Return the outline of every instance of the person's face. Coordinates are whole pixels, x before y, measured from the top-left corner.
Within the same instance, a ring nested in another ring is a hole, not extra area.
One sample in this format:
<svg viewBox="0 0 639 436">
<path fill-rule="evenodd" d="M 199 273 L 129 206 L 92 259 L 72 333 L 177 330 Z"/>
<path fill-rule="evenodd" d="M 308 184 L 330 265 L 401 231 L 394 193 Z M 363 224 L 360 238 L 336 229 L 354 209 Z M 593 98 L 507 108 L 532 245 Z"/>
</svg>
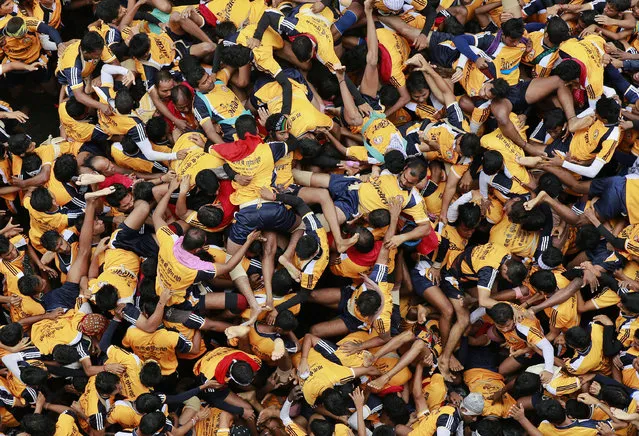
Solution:
<svg viewBox="0 0 639 436">
<path fill-rule="evenodd" d="M 215 76 L 211 74 L 204 74 L 204 75 L 200 80 L 198 83 L 198 89 L 202 92 L 207 92 L 211 91 L 214 87 L 215 81 Z"/>
<path fill-rule="evenodd" d="M 192 109 L 191 108 L 191 103 L 189 99 L 184 96 L 179 96 L 176 103 L 175 104 L 176 109 L 180 112 L 183 113 L 190 113 Z"/>
<path fill-rule="evenodd" d="M 508 269 L 506 263 L 504 262 L 505 263 L 501 265 L 499 271 L 500 269 L 500 274 L 503 279 L 507 281 L 509 281 L 508 276 Z"/>
<path fill-rule="evenodd" d="M 108 159 L 103 157 L 100 157 L 94 160 L 93 165 L 96 170 L 97 171 L 105 176 L 111 176 L 115 174 L 115 164 Z"/>
<path fill-rule="evenodd" d="M 552 129 L 548 129 L 547 131 L 550 136 L 554 139 L 558 138 L 562 135 L 564 126 L 562 125 L 563 126 L 559 126 Z"/>
<path fill-rule="evenodd" d="M 0 255 L 0 259 L 1 258 L 8 261 L 15 259 L 18 257 L 18 253 L 17 249 L 14 244 L 10 244 L 10 249 L 7 253 Z"/>
<path fill-rule="evenodd" d="M 100 59 L 101 57 L 102 52 L 101 50 L 97 50 L 92 52 L 88 52 L 82 51 L 83 56 L 86 61 L 96 61 Z"/>
<path fill-rule="evenodd" d="M 57 243 L 56 245 L 55 252 L 58 253 L 69 254 L 71 251 L 71 245 L 63 238 L 59 238 Z"/>
<path fill-rule="evenodd" d="M 504 214 L 508 215 L 511 211 L 516 202 L 520 201 L 522 199 L 518 197 L 515 197 L 517 198 L 510 199 L 505 203 L 503 208 L 504 212 Z"/>
<path fill-rule="evenodd" d="M 506 36 L 504 36 L 503 39 L 504 44 L 509 47 L 515 47 L 520 43 L 521 39 L 519 38 L 514 38 Z"/>
<path fill-rule="evenodd" d="M 123 212 L 129 212 L 133 209 L 134 203 L 134 199 L 132 194 L 128 193 L 120 202 L 118 209 Z"/>
<path fill-rule="evenodd" d="M 276 131 L 274 136 L 277 141 L 287 141 L 289 137 L 289 132 L 287 131 L 278 131 L 277 133 Z"/>
<path fill-rule="evenodd" d="M 639 371 L 639 357 L 637 358 L 636 358 L 632 361 L 632 365 L 635 370 L 635 371 Z"/>
<path fill-rule="evenodd" d="M 104 221 L 100 219 L 96 219 L 94 222 L 93 232 L 93 236 L 102 234 L 105 230 L 105 226 Z"/>
<path fill-rule="evenodd" d="M 460 415 L 461 415 L 463 421 L 468 424 L 476 421 L 477 420 L 477 416 L 473 415 L 467 415 L 462 412 Z"/>
<path fill-rule="evenodd" d="M 176 86 L 176 84 L 174 80 L 170 80 L 166 81 L 163 81 L 158 83 L 157 88 L 158 96 L 159 96 L 161 100 L 167 100 L 169 99 L 171 94 L 171 90 Z"/>
<path fill-rule="evenodd" d="M 426 102 L 430 94 L 430 90 L 426 87 L 422 89 L 417 91 L 415 91 L 410 93 L 411 100 L 416 103 L 421 104 Z"/>
<path fill-rule="evenodd" d="M 419 176 L 413 172 L 410 168 L 406 168 L 399 176 L 399 184 L 402 189 L 409 190 L 415 187 L 421 180 Z"/>
<path fill-rule="evenodd" d="M 515 324 L 514 320 L 509 320 L 509 321 L 502 325 L 496 324 L 497 329 L 503 333 L 506 333 L 511 331 L 515 328 Z"/>
<path fill-rule="evenodd" d="M 607 2 L 604 8 L 603 13 L 603 14 L 609 17 L 613 18 L 618 17 L 616 16 L 620 13 L 617 10 L 608 3 Z"/>
<path fill-rule="evenodd" d="M 491 82 L 486 82 L 480 89 L 478 93 L 478 97 L 485 99 L 492 99 L 493 97 L 492 93 L 493 85 Z"/>
<path fill-rule="evenodd" d="M 9 14 L 13 11 L 15 3 L 11 0 L 6 0 L 0 4 L 0 15 L 4 16 L 5 15 Z"/>
<path fill-rule="evenodd" d="M 635 18 L 639 18 L 639 3 L 638 3 L 634 5 L 631 10 L 632 12 L 632 14 Z"/>
</svg>

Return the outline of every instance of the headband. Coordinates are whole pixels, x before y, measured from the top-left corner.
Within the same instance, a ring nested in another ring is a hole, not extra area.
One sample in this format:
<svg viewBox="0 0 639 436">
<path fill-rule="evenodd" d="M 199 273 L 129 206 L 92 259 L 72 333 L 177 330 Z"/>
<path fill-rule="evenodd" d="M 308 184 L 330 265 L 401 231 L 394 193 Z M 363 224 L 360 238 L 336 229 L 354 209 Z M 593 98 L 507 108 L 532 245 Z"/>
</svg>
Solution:
<svg viewBox="0 0 639 436">
<path fill-rule="evenodd" d="M 5 27 L 5 33 L 7 36 L 19 38 L 23 36 L 27 33 L 28 29 L 26 24 L 27 23 L 23 21 L 22 25 L 14 32 L 9 32 Z"/>
<path fill-rule="evenodd" d="M 232 374 L 232 369 L 235 364 L 235 363 L 239 362 L 235 359 L 233 359 L 233 361 L 229 368 L 228 372 L 230 380 L 234 381 L 237 384 L 241 386 L 248 386 L 252 383 L 241 383 L 234 378 Z"/>
<path fill-rule="evenodd" d="M 283 114 L 281 114 L 279 118 L 277 120 L 274 125 L 273 131 L 275 132 L 279 132 L 286 131 L 289 129 L 289 121 L 287 116 Z"/>
</svg>

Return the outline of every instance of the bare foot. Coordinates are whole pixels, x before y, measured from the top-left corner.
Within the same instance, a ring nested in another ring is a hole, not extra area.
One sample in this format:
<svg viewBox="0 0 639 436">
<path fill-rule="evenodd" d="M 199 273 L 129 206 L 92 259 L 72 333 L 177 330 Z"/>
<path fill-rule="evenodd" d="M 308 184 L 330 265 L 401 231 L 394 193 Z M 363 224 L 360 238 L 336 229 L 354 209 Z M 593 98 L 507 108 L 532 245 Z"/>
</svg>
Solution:
<svg viewBox="0 0 639 436">
<path fill-rule="evenodd" d="M 438 361 L 438 366 L 439 370 L 445 381 L 452 382 L 453 378 L 449 368 L 449 360 L 447 359 L 443 356 L 441 356 Z"/>
<path fill-rule="evenodd" d="M 368 367 L 370 367 L 374 362 L 374 355 L 367 350 L 364 350 L 362 355 L 363 361 L 363 366 Z"/>
<path fill-rule="evenodd" d="M 536 156 L 527 156 L 523 157 L 520 157 L 516 158 L 517 163 L 525 167 L 532 168 L 536 168 L 538 164 L 542 162 L 543 161 L 542 157 Z"/>
<path fill-rule="evenodd" d="M 450 371 L 457 372 L 463 371 L 464 367 L 456 358 L 453 354 L 450 359 L 449 364 Z"/>
<path fill-rule="evenodd" d="M 380 391 L 387 385 L 389 380 L 387 376 L 383 375 L 369 382 L 368 386 L 374 391 Z"/>
<path fill-rule="evenodd" d="M 287 270 L 291 276 L 296 282 L 300 282 L 301 276 L 301 271 L 292 264 L 287 258 L 282 255 L 278 258 L 278 262 L 287 269 Z"/>
<path fill-rule="evenodd" d="M 84 186 L 103 182 L 105 180 L 105 176 L 100 174 L 82 174 L 77 177 L 76 185 Z"/>
<path fill-rule="evenodd" d="M 532 210 L 535 207 L 546 198 L 547 194 L 545 191 L 540 191 L 538 195 L 535 198 L 524 203 L 524 209 L 528 211 Z"/>
<path fill-rule="evenodd" d="M 85 195 L 85 199 L 96 198 L 103 196 L 106 196 L 116 191 L 114 186 L 110 186 L 110 187 L 102 189 L 98 191 L 86 193 Z"/>
<path fill-rule="evenodd" d="M 274 347 L 271 355 L 271 359 L 274 361 L 281 359 L 284 355 L 286 351 L 285 345 L 282 339 L 278 338 L 274 340 Z"/>
<path fill-rule="evenodd" d="M 342 253 L 346 251 L 355 244 L 356 244 L 359 238 L 359 234 L 355 234 L 350 238 L 346 239 L 340 238 L 339 242 L 338 243 L 336 239 L 336 247 L 339 253 Z"/>
<path fill-rule="evenodd" d="M 227 337 L 228 341 L 229 340 L 246 336 L 249 333 L 250 329 L 248 326 L 244 326 L 241 325 L 237 326 L 231 326 L 225 329 L 225 333 Z"/>
</svg>

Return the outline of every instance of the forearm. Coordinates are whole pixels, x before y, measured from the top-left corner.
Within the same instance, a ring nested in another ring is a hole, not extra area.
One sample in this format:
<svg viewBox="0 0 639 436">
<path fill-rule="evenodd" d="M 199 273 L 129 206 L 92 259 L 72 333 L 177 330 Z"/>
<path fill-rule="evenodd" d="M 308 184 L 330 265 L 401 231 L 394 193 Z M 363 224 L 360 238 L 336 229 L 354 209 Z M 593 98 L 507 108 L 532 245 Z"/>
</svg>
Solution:
<svg viewBox="0 0 639 436">
<path fill-rule="evenodd" d="M 187 208 L 186 200 L 187 192 L 184 192 L 180 191 L 178 197 L 176 204 L 176 208 L 175 210 L 177 215 L 182 219 L 186 219 L 189 213 L 188 206 Z"/>
<path fill-rule="evenodd" d="M 582 278 L 574 278 L 568 286 L 562 289 L 555 292 L 552 296 L 548 298 L 543 302 L 530 308 L 534 313 L 538 313 L 546 308 L 551 307 L 555 305 L 560 304 L 566 301 L 580 289 L 583 282 Z"/>
</svg>

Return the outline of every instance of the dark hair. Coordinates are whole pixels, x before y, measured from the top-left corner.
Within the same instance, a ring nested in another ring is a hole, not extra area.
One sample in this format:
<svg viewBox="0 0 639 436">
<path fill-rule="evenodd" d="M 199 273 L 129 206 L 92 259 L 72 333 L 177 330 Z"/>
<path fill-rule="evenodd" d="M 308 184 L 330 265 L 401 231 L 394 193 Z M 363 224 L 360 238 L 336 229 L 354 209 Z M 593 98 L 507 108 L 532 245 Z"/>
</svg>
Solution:
<svg viewBox="0 0 639 436">
<path fill-rule="evenodd" d="M 98 309 L 103 314 L 107 312 L 116 308 L 119 298 L 117 289 L 112 285 L 107 283 L 102 286 L 95 294 L 95 302 Z"/>
<path fill-rule="evenodd" d="M 204 191 L 209 195 L 213 195 L 217 193 L 219 189 L 219 180 L 215 173 L 212 169 L 205 169 L 198 172 L 195 177 L 195 185 L 200 189 Z"/>
<path fill-rule="evenodd" d="M 587 348 L 591 342 L 591 338 L 587 331 L 583 328 L 579 326 L 570 328 L 566 331 L 565 336 L 566 344 L 572 348 L 581 349 Z"/>
<path fill-rule="evenodd" d="M 563 254 L 561 250 L 551 245 L 541 254 L 541 259 L 545 265 L 551 268 L 555 268 L 563 263 Z"/>
<path fill-rule="evenodd" d="M 105 198 L 108 204 L 113 207 L 119 207 L 120 203 L 129 193 L 129 192 L 125 186 L 119 183 L 115 183 L 112 185 L 115 190 L 110 194 L 108 194 Z"/>
<path fill-rule="evenodd" d="M 520 224 L 522 229 L 526 231 L 538 231 L 542 230 L 546 222 L 546 216 L 540 208 L 536 207 L 531 209 L 521 222 Z"/>
<path fill-rule="evenodd" d="M 381 209 L 376 209 L 370 212 L 368 216 L 368 221 L 372 228 L 382 228 L 388 226 L 390 223 L 390 213 L 388 209 L 383 209 L 379 208 Z"/>
<path fill-rule="evenodd" d="M 380 103 L 386 107 L 390 107 L 394 105 L 400 98 L 400 94 L 397 88 L 392 85 L 383 85 L 380 89 L 378 93 Z"/>
<path fill-rule="evenodd" d="M 137 411 L 143 414 L 154 412 L 160 410 L 163 404 L 161 399 L 157 395 L 150 393 L 144 393 L 135 398 L 135 407 Z"/>
<path fill-rule="evenodd" d="M 383 405 L 383 410 L 391 419 L 395 424 L 405 424 L 409 421 L 410 416 L 406 402 L 399 396 L 395 394 L 387 395 L 382 399 Z"/>
<path fill-rule="evenodd" d="M 280 297 L 286 295 L 291 289 L 294 286 L 295 282 L 291 276 L 286 269 L 282 268 L 277 270 L 273 273 L 272 282 L 272 286 L 273 294 Z"/>
<path fill-rule="evenodd" d="M 564 409 L 558 401 L 554 399 L 546 399 L 539 402 L 535 408 L 537 415 L 543 420 L 547 420 L 554 425 L 558 425 L 565 421 L 566 417 L 566 414 Z"/>
<path fill-rule="evenodd" d="M 26 274 L 18 280 L 18 288 L 21 294 L 28 296 L 34 296 L 37 292 L 37 288 L 40 283 L 40 279 L 38 276 L 31 274 Z"/>
<path fill-rule="evenodd" d="M 302 155 L 302 157 L 308 159 L 317 157 L 321 153 L 322 147 L 320 143 L 315 139 L 306 137 L 308 138 L 303 138 L 298 141 L 298 147 Z"/>
<path fill-rule="evenodd" d="M 497 325 L 503 325 L 510 321 L 514 320 L 514 312 L 512 307 L 510 304 L 501 302 L 494 305 L 494 306 L 487 310 L 487 313 L 493 320 Z"/>
<path fill-rule="evenodd" d="M 598 245 L 600 240 L 600 236 L 595 226 L 591 224 L 587 224 L 582 226 L 578 229 L 576 237 L 575 242 L 576 247 L 580 250 L 591 250 L 595 249 Z"/>
<path fill-rule="evenodd" d="M 141 383 L 146 387 L 153 388 L 160 384 L 162 380 L 161 368 L 157 362 L 146 361 L 142 367 L 139 374 Z"/>
<path fill-rule="evenodd" d="M 596 114 L 602 118 L 606 123 L 613 124 L 619 122 L 620 111 L 621 109 L 617 101 L 612 98 L 604 97 L 603 96 L 596 102 Z"/>
<path fill-rule="evenodd" d="M 238 117 L 235 124 L 235 128 L 239 139 L 244 139 L 247 132 L 251 134 L 256 135 L 258 131 L 257 126 L 255 118 L 251 115 L 242 115 Z"/>
<path fill-rule="evenodd" d="M 547 20 L 545 32 L 548 36 L 550 42 L 555 46 L 559 45 L 566 40 L 570 38 L 570 30 L 568 25 L 561 17 L 557 16 L 553 16 Z"/>
<path fill-rule="evenodd" d="M 460 224 L 469 229 L 473 229 L 478 227 L 480 223 L 482 217 L 481 213 L 481 209 L 479 205 L 472 203 L 465 203 L 458 208 L 458 212 L 459 214 L 455 225 L 460 225 Z"/>
<path fill-rule="evenodd" d="M 121 381 L 118 375 L 108 372 L 104 371 L 97 374 L 95 381 L 96 391 L 101 395 L 111 395 L 116 389 L 117 384 Z"/>
<path fill-rule="evenodd" d="M 153 117 L 147 121 L 146 126 L 146 130 L 149 140 L 156 143 L 162 141 L 166 136 L 167 128 L 167 124 L 164 117 Z"/>
<path fill-rule="evenodd" d="M 237 26 L 231 21 L 224 21 L 218 22 L 215 26 L 215 35 L 220 39 L 225 39 L 229 36 L 237 32 Z"/>
<path fill-rule="evenodd" d="M 585 10 L 587 11 L 582 11 L 579 15 L 579 19 L 587 26 L 591 25 L 595 25 L 599 24 L 596 21 L 596 16 L 599 15 L 599 12 L 595 10 Z"/>
<path fill-rule="evenodd" d="M 200 81 L 206 74 L 206 71 L 198 64 L 185 68 L 181 66 L 181 70 L 183 71 L 185 78 L 189 85 L 196 89 L 197 89 Z"/>
<path fill-rule="evenodd" d="M 0 330 L 0 343 L 8 347 L 12 347 L 18 344 L 21 340 L 23 336 L 24 332 L 22 325 L 16 322 L 14 322 L 3 326 Z"/>
<path fill-rule="evenodd" d="M 522 284 L 526 277 L 528 273 L 526 266 L 520 261 L 513 259 L 508 259 L 505 264 L 507 268 L 507 280 L 514 286 L 518 286 Z"/>
<path fill-rule="evenodd" d="M 408 76 L 406 80 L 406 87 L 409 93 L 411 93 L 423 90 L 424 88 L 428 88 L 428 85 L 424 76 L 423 72 L 419 71 L 412 71 Z"/>
<path fill-rule="evenodd" d="M 126 136 L 121 139 L 120 143 L 122 146 L 122 151 L 126 154 L 130 156 L 134 156 L 139 152 L 139 148 L 133 139 L 129 136 Z"/>
<path fill-rule="evenodd" d="M 296 38 L 291 44 L 291 48 L 298 61 L 305 62 L 311 59 L 313 50 L 313 43 L 308 36 L 301 35 Z"/>
<path fill-rule="evenodd" d="M 502 426 L 500 422 L 492 419 L 483 419 L 476 423 L 474 431 L 476 432 L 481 436 L 502 436 L 503 434 L 502 430 Z"/>
<path fill-rule="evenodd" d="M 11 249 L 12 243 L 4 235 L 0 235 L 0 255 L 7 254 Z"/>
<path fill-rule="evenodd" d="M 51 194 L 47 188 L 43 187 L 38 187 L 32 192 L 31 197 L 31 205 L 36 211 L 41 212 L 46 212 L 50 210 L 53 206 L 53 198 Z"/>
<path fill-rule="evenodd" d="M 559 127 L 563 127 L 566 122 L 566 117 L 562 109 L 558 108 L 554 108 L 544 113 L 543 118 L 543 125 L 547 130 L 552 129 Z"/>
<path fill-rule="evenodd" d="M 56 424 L 49 416 L 41 414 L 32 413 L 24 416 L 20 421 L 20 425 L 25 431 L 31 435 L 44 436 L 53 436 L 56 432 Z"/>
<path fill-rule="evenodd" d="M 251 57 L 251 50 L 246 47 L 239 45 L 233 45 L 231 46 L 218 46 L 218 50 L 221 50 L 220 59 L 222 63 L 231 67 L 235 68 L 239 68 L 250 63 Z"/>
<path fill-rule="evenodd" d="M 66 101 L 65 107 L 67 114 L 76 120 L 85 115 L 87 111 L 87 107 L 83 104 L 78 101 L 73 97 Z"/>
<path fill-rule="evenodd" d="M 54 252 L 59 240 L 63 237 L 57 231 L 53 230 L 48 230 L 42 234 L 40 242 L 45 249 L 49 251 Z M 0 251 L 1 253 L 1 248 Z"/>
<path fill-rule="evenodd" d="M 382 425 L 375 427 L 375 428 L 372 433 L 372 436 L 394 436 L 396 435 L 395 428 L 389 425 Z"/>
<path fill-rule="evenodd" d="M 628 10 L 631 6 L 631 1 L 629 0 L 607 0 L 606 2 L 608 6 L 609 6 L 614 9 L 618 12 L 622 12 Z"/>
<path fill-rule="evenodd" d="M 376 313 L 381 306 L 382 302 L 381 298 L 377 292 L 373 290 L 366 290 L 359 295 L 356 300 L 355 304 L 359 311 L 363 316 L 370 316 Z"/>
<path fill-rule="evenodd" d="M 591 414 L 590 406 L 580 402 L 573 398 L 566 400 L 565 412 L 567 416 L 573 419 L 589 419 Z"/>
<path fill-rule="evenodd" d="M 143 33 L 139 33 L 134 35 L 129 42 L 129 51 L 130 55 L 134 58 L 141 59 L 146 56 L 150 49 L 150 39 L 147 34 Z"/>
<path fill-rule="evenodd" d="M 314 236 L 306 234 L 302 236 L 298 241 L 295 248 L 295 252 L 299 259 L 304 260 L 310 259 L 317 251 L 319 247 L 318 241 L 316 240 Z"/>
<path fill-rule="evenodd" d="M 528 212 L 524 207 L 524 201 L 518 200 L 520 201 L 515 201 L 512 205 L 510 212 L 508 213 L 508 217 L 513 223 L 520 224 L 525 218 Z"/>
<path fill-rule="evenodd" d="M 186 232 L 182 243 L 182 247 L 187 251 L 191 251 L 202 248 L 206 245 L 206 232 L 200 228 L 191 227 Z"/>
<path fill-rule="evenodd" d="M 523 36 L 525 30 L 524 26 L 523 19 L 519 18 L 515 19 L 514 18 L 506 21 L 501 24 L 501 29 L 504 36 L 511 38 L 517 39 Z"/>
<path fill-rule="evenodd" d="M 530 279 L 530 283 L 532 287 L 536 290 L 546 294 L 554 292 L 557 288 L 557 283 L 556 278 L 553 272 L 548 270 L 538 270 L 531 275 Z"/>
<path fill-rule="evenodd" d="M 62 365 L 68 365 L 73 363 L 79 361 L 80 357 L 76 347 L 68 345 L 63 344 L 59 344 L 54 346 L 52 354 L 54 360 Z"/>
<path fill-rule="evenodd" d="M 354 246 L 357 251 L 361 253 L 368 253 L 373 249 L 375 245 L 375 241 L 374 236 L 371 231 L 366 228 L 362 226 L 356 226 L 354 233 L 358 233 L 359 238 Z"/>
<path fill-rule="evenodd" d="M 510 86 L 506 80 L 501 78 L 496 78 L 498 79 L 493 80 L 492 85 L 493 83 L 493 88 L 491 89 L 491 93 L 495 99 L 502 99 L 507 98 L 508 94 L 509 94 Z"/>
<path fill-rule="evenodd" d="M 341 58 L 341 62 L 345 67 L 347 72 L 358 72 L 364 69 L 366 65 L 366 59 L 368 50 L 366 44 L 360 44 L 349 50 L 345 50 Z"/>
<path fill-rule="evenodd" d="M 476 156 L 479 152 L 481 148 L 480 139 L 476 134 L 471 133 L 467 133 L 462 135 L 460 142 L 460 150 L 462 155 L 466 157 L 472 157 Z"/>
<path fill-rule="evenodd" d="M 253 380 L 254 376 L 254 372 L 252 368 L 249 363 L 242 361 L 236 361 L 231 365 L 230 372 L 232 376 L 233 380 L 242 385 L 246 385 L 250 384 Z"/>
<path fill-rule="evenodd" d="M 36 172 L 39 173 L 41 169 L 42 159 L 36 153 L 32 152 L 28 152 L 23 156 L 22 161 L 22 170 L 24 174 L 25 179 L 29 179 L 29 178 L 33 177 L 30 173 Z"/>
<path fill-rule="evenodd" d="M 503 157 L 499 151 L 493 150 L 488 150 L 484 152 L 482 165 L 484 173 L 489 176 L 492 176 L 502 169 L 503 165 Z"/>
<path fill-rule="evenodd" d="M 8 148 L 11 153 L 15 155 L 20 156 L 24 155 L 31 144 L 32 140 L 30 136 L 26 134 L 22 133 L 16 133 L 18 134 L 11 135 L 8 140 Z"/>
<path fill-rule="evenodd" d="M 126 115 L 131 113 L 131 111 L 138 107 L 139 103 L 134 100 L 131 94 L 128 89 L 122 87 L 117 93 L 115 99 L 115 107 L 120 114 Z"/>
<path fill-rule="evenodd" d="M 333 388 L 329 388 L 324 391 L 321 396 L 321 404 L 331 413 L 336 416 L 343 416 L 349 414 L 348 401 L 344 394 L 337 389 Z"/>
<path fill-rule="evenodd" d="M 75 156 L 69 153 L 65 153 L 58 157 L 55 161 L 53 171 L 56 179 L 62 183 L 66 183 L 70 181 L 74 177 L 78 175 L 78 166 L 77 161 Z"/>
<path fill-rule="evenodd" d="M 287 310 L 282 310 L 284 311 L 279 312 L 276 318 L 275 322 L 275 326 L 279 327 L 284 331 L 292 331 L 296 329 L 298 325 L 298 321 L 291 311 Z"/>
<path fill-rule="evenodd" d="M 537 192 L 545 191 L 551 198 L 557 198 L 563 191 L 563 186 L 561 182 L 558 177 L 554 174 L 550 173 L 545 173 L 541 175 L 538 181 L 538 187 Z"/>
<path fill-rule="evenodd" d="M 99 19 L 106 23 L 110 23 L 117 19 L 119 15 L 120 2 L 116 0 L 103 0 L 98 3 L 95 10 L 95 16 Z"/>
<path fill-rule="evenodd" d="M 280 112 L 276 113 L 274 113 L 269 115 L 269 116 L 266 120 L 264 127 L 267 131 L 268 132 L 274 132 L 276 131 L 278 126 L 277 125 L 283 114 Z"/>
<path fill-rule="evenodd" d="M 622 293 L 620 297 L 622 305 L 627 312 L 635 314 L 639 314 L 639 293 Z"/>
<path fill-rule="evenodd" d="M 517 377 L 513 389 L 513 397 L 518 398 L 531 395 L 540 391 L 541 383 L 539 375 L 527 372 L 524 372 Z"/>
<path fill-rule="evenodd" d="M 94 31 L 88 31 L 81 40 L 80 47 L 83 52 L 87 53 L 91 53 L 99 51 L 102 51 L 105 45 L 104 39 L 102 37 L 98 32 Z"/>
<path fill-rule="evenodd" d="M 406 159 L 403 153 L 398 150 L 393 149 L 385 153 L 384 158 L 384 164 L 385 168 L 393 174 L 399 174 L 404 169 L 405 165 Z"/>
<path fill-rule="evenodd" d="M 154 199 L 152 191 L 154 186 L 152 182 L 144 181 L 140 181 L 133 185 L 132 193 L 135 200 L 143 200 L 151 203 Z"/>
<path fill-rule="evenodd" d="M 568 82 L 575 80 L 579 78 L 581 74 L 581 67 L 576 61 L 569 59 L 563 61 L 552 70 L 551 75 L 555 75 L 560 77 L 563 81 Z"/>
<path fill-rule="evenodd" d="M 611 407 L 622 409 L 626 409 L 630 404 L 632 400 L 629 394 L 625 391 L 623 387 L 619 386 L 610 385 L 606 385 L 601 387 L 600 398 Z"/>
<path fill-rule="evenodd" d="M 324 419 L 314 419 L 310 424 L 310 429 L 314 435 L 319 436 L 332 436 L 334 431 L 334 425 Z"/>
<path fill-rule="evenodd" d="M 408 169 L 410 169 L 412 174 L 420 179 L 420 180 L 425 178 L 428 170 L 428 166 L 425 160 L 418 156 L 417 157 L 413 157 L 407 160 L 406 167 Z"/>
<path fill-rule="evenodd" d="M 163 429 L 166 423 L 166 418 L 163 412 L 157 411 L 145 414 L 140 420 L 139 429 L 142 434 L 149 435 L 153 435 Z"/>
<path fill-rule="evenodd" d="M 204 205 L 199 208 L 197 212 L 197 220 L 203 225 L 209 228 L 216 228 L 222 223 L 224 216 L 223 210 L 217 207 L 210 205 Z"/>
</svg>

